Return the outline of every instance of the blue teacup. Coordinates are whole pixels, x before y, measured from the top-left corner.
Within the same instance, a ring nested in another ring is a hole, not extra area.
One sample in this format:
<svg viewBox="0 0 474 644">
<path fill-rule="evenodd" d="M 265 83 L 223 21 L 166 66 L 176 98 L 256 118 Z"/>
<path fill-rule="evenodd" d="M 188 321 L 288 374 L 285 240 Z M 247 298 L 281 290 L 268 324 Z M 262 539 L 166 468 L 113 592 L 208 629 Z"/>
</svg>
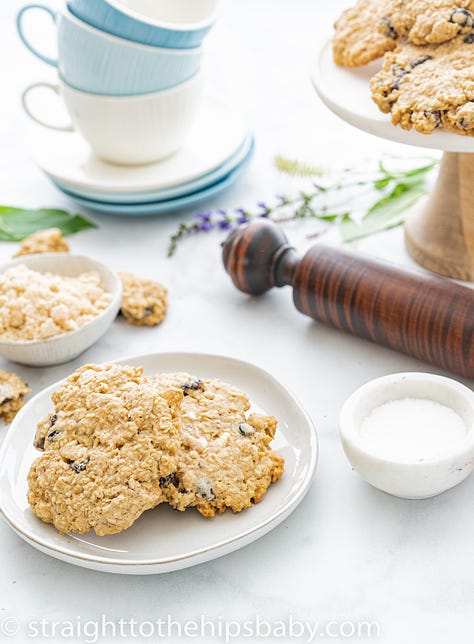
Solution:
<svg viewBox="0 0 474 644">
<path fill-rule="evenodd" d="M 174 87 L 193 77 L 200 68 L 202 53 L 201 48 L 187 49 L 168 49 L 148 46 L 135 43 L 110 35 L 92 27 L 74 16 L 71 12 L 65 9 L 57 13 L 45 5 L 33 4 L 24 7 L 19 13 L 17 19 L 18 32 L 24 43 L 31 52 L 45 62 L 58 68 L 60 77 L 70 86 L 81 91 L 100 95 L 127 96 L 152 93 Z M 47 12 L 57 24 L 58 48 L 58 58 L 54 59 L 45 55 L 30 43 L 25 35 L 22 20 L 25 13 L 31 9 L 39 9 Z"/>
<path fill-rule="evenodd" d="M 146 45 L 174 48 L 191 48 L 201 45 L 203 39 L 214 24 L 217 0 L 140 0 L 68 0 L 68 8 L 76 16 L 90 25 L 113 35 Z"/>
</svg>

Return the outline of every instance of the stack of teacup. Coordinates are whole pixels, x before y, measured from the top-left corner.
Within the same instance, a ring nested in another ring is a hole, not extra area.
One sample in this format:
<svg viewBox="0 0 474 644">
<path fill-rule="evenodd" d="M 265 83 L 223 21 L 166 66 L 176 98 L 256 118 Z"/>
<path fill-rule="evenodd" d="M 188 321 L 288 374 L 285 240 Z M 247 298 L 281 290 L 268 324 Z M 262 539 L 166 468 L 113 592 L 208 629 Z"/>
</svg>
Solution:
<svg viewBox="0 0 474 644">
<path fill-rule="evenodd" d="M 173 154 L 182 144 L 198 110 L 203 80 L 200 70 L 202 54 L 201 42 L 213 23 L 217 0 L 71 0 L 58 13 L 46 6 L 35 4 L 25 6 L 18 14 L 17 23 L 20 36 L 30 51 L 45 62 L 59 69 L 59 86 L 49 86 L 62 96 L 72 121 L 71 126 L 79 131 L 99 157 L 118 164 L 142 164 L 156 161 Z M 24 19 L 26 13 L 40 10 L 47 12 L 56 24 L 58 51 L 57 59 L 46 56 L 28 39 Z M 29 110 L 26 94 L 24 104 Z"/>
<path fill-rule="evenodd" d="M 57 12 L 44 5 L 33 4 L 23 7 L 17 17 L 18 32 L 23 42 L 34 55 L 58 70 L 58 83 L 34 83 L 23 92 L 23 106 L 30 117 L 45 128 L 34 128 L 29 142 L 42 137 L 33 156 L 38 165 L 61 190 L 83 205 L 102 211 L 120 214 L 152 214 L 197 203 L 224 189 L 235 181 L 253 149 L 253 139 L 247 130 L 241 116 L 230 106 L 203 94 L 202 41 L 214 23 L 218 0 L 68 0 L 66 6 Z M 35 11 L 46 12 L 53 20 L 57 34 L 57 59 L 45 55 L 24 16 Z M 62 98 L 70 123 L 51 123 L 51 113 L 45 118 L 37 100 L 39 88 L 46 88 Z"/>
</svg>

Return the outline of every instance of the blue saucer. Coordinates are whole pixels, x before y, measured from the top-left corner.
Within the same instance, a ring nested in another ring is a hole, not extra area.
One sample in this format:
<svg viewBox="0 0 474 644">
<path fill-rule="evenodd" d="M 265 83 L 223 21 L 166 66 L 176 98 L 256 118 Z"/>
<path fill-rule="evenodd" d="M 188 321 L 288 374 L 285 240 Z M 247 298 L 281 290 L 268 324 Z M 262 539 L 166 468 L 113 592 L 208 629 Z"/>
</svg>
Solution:
<svg viewBox="0 0 474 644">
<path fill-rule="evenodd" d="M 65 190 L 58 186 L 60 190 L 78 204 L 93 211 L 122 216 L 135 216 L 156 215 L 175 211 L 197 205 L 222 193 L 234 184 L 242 175 L 252 155 L 254 146 L 253 145 L 243 162 L 225 177 L 216 183 L 201 190 L 187 195 L 172 199 L 134 204 L 116 204 L 92 200 L 77 196 Z"/>
<path fill-rule="evenodd" d="M 63 192 L 75 198 L 77 197 L 96 202 L 125 205 L 132 204 L 153 203 L 167 201 L 192 194 L 214 185 L 225 178 L 247 160 L 254 150 L 254 137 L 248 134 L 238 151 L 224 163 L 212 171 L 196 179 L 171 188 L 147 192 L 137 193 L 99 192 L 69 186 L 56 179 L 49 177 L 52 182 Z"/>
</svg>

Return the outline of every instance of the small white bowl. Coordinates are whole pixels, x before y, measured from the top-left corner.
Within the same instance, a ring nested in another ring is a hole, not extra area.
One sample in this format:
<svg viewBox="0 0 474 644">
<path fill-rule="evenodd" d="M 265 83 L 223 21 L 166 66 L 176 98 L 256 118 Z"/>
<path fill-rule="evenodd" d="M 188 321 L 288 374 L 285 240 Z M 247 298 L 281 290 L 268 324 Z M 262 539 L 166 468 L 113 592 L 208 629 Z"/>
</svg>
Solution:
<svg viewBox="0 0 474 644">
<path fill-rule="evenodd" d="M 410 499 L 422 499 L 438 495 L 463 481 L 474 470 L 474 392 L 457 381 L 437 375 L 422 373 L 399 373 L 373 380 L 355 391 L 344 404 L 340 416 L 340 434 L 345 453 L 352 466 L 364 480 L 379 489 L 398 497 Z M 374 454 L 361 437 L 360 430 L 363 421 L 377 407 L 386 403 L 405 398 L 419 398 L 436 402 L 450 408 L 462 418 L 466 427 L 465 436 L 451 444 L 442 455 L 420 459 L 398 457 L 391 459 Z"/>
<path fill-rule="evenodd" d="M 121 304 L 122 288 L 121 282 L 117 275 L 103 264 L 87 257 L 62 253 L 47 253 L 20 257 L 0 266 L 0 272 L 4 272 L 15 265 L 24 264 L 30 269 L 43 273 L 48 272 L 60 275 L 73 277 L 88 271 L 96 271 L 100 276 L 104 289 L 113 296 L 109 306 L 95 318 L 76 330 L 58 335 L 44 340 L 34 341 L 8 341 L 0 340 L 0 354 L 11 361 L 31 366 L 48 366 L 65 363 L 75 358 L 95 343 L 109 328 L 117 316 Z"/>
</svg>

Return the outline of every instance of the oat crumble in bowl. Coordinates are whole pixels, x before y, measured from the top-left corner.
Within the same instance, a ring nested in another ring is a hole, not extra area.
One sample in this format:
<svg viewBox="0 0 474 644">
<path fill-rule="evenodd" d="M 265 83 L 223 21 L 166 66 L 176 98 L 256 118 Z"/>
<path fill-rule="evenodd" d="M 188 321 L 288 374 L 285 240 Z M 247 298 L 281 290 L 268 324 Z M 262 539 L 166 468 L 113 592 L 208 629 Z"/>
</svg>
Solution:
<svg viewBox="0 0 474 644">
<path fill-rule="evenodd" d="M 41 253 L 17 258 L 0 266 L 0 355 L 13 362 L 26 365 L 43 367 L 65 363 L 75 358 L 93 345 L 108 331 L 118 315 L 122 294 L 122 285 L 116 273 L 100 261 L 84 256 L 65 253 Z M 8 280 L 5 288 L 5 275 L 21 266 L 26 267 L 35 276 L 35 284 L 23 277 L 21 283 L 15 289 Z M 43 283 L 44 276 L 51 278 L 52 282 Z M 40 287 L 36 282 L 39 278 Z"/>
<path fill-rule="evenodd" d="M 92 320 L 105 310 L 112 301 L 112 295 L 105 291 L 98 273 L 94 271 L 84 272 L 75 277 L 63 276 L 51 273 L 41 273 L 30 269 L 22 263 L 10 268 L 0 275 L 0 339 L 4 341 L 18 342 L 44 340 L 60 334 L 76 330 Z"/>
</svg>

